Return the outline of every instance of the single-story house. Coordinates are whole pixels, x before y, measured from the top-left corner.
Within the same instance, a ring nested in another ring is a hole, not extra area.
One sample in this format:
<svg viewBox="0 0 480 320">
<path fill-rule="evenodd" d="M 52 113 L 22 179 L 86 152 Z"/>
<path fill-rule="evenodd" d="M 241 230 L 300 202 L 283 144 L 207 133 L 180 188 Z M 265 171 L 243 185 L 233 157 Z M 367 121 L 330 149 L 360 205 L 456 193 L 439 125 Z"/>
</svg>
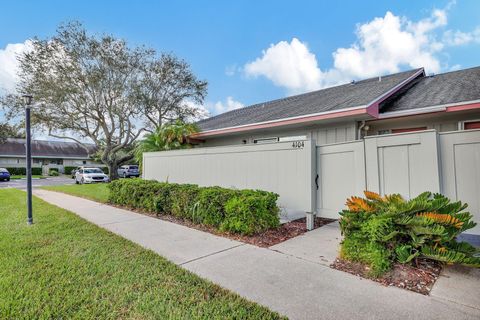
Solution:
<svg viewBox="0 0 480 320">
<path fill-rule="evenodd" d="M 294 140 L 301 139 L 315 139 L 317 145 L 343 142 L 358 139 L 366 135 L 374 135 L 430 129 L 435 129 L 440 132 L 480 128 L 480 67 L 427 76 L 423 68 L 367 79 L 303 94 L 257 104 L 218 115 L 198 122 L 201 132 L 194 137 L 204 142 L 198 146 L 206 147 Z"/>
<path fill-rule="evenodd" d="M 90 166 L 101 166 L 101 164 L 92 160 L 91 156 L 95 151 L 95 145 L 87 145 L 87 149 L 80 144 L 75 142 L 55 141 L 32 140 L 31 146 L 32 154 L 32 168 L 43 168 L 43 172 L 47 172 L 51 168 L 57 168 L 60 173 L 64 173 L 65 167 L 73 167 L 85 165 Z M 18 139 L 10 138 L 0 145 L 0 167 L 11 168 L 24 168 L 26 164 L 26 143 L 25 139 Z"/>
<path fill-rule="evenodd" d="M 361 196 L 365 189 L 382 194 L 398 193 L 408 199 L 426 191 L 442 193 L 454 200 L 467 202 L 478 226 L 468 232 L 480 234 L 480 67 L 427 76 L 423 68 L 367 79 L 303 94 L 266 102 L 227 112 L 198 122 L 201 131 L 190 137 L 196 148 L 144 154 L 143 176 L 147 179 L 204 185 L 216 185 L 234 188 L 261 189 L 276 192 L 280 196 L 278 202 L 286 219 L 302 216 L 307 212 L 330 218 L 338 218 L 347 198 L 353 195 Z"/>
</svg>

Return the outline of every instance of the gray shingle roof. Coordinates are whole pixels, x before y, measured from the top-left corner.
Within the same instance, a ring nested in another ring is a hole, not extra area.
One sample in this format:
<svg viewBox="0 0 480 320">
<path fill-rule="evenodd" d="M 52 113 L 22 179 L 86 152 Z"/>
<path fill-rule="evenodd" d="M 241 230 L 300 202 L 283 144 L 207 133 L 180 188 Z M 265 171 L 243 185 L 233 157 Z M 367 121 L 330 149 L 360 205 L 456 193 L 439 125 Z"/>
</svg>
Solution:
<svg viewBox="0 0 480 320">
<path fill-rule="evenodd" d="M 407 110 L 454 103 L 467 101 L 480 100 L 480 67 L 456 71 L 430 76 L 419 78 L 414 80 L 409 88 L 400 93 L 393 99 L 382 107 L 381 112 L 383 113 L 387 112 Z"/>
<path fill-rule="evenodd" d="M 31 145 L 32 151 L 32 156 L 37 157 L 46 157 L 69 158 L 88 159 L 90 154 L 94 152 L 96 146 L 88 144 L 89 152 L 79 144 L 74 142 L 53 141 L 33 140 Z M 25 139 L 7 139 L 7 141 L 0 145 L 0 156 L 25 156 Z"/>
<path fill-rule="evenodd" d="M 379 77 L 358 81 L 353 84 L 349 84 L 341 85 L 303 94 L 257 104 L 227 112 L 198 122 L 197 125 L 204 131 L 249 124 L 311 114 L 366 105 L 370 103 L 399 84 L 413 75 L 421 69 L 416 69 L 408 71 L 402 72 L 381 77 L 381 82 Z"/>
</svg>

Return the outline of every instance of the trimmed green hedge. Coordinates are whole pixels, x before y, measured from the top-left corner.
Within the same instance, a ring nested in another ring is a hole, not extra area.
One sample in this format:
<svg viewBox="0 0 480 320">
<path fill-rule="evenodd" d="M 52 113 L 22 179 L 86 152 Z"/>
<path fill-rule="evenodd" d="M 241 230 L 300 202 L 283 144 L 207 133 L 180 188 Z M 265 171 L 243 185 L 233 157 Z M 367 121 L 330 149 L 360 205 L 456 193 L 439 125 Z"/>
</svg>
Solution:
<svg viewBox="0 0 480 320">
<path fill-rule="evenodd" d="M 149 180 L 132 179 L 113 180 L 109 185 L 110 190 L 109 202 L 115 204 L 148 211 L 160 214 L 167 214 L 192 221 L 196 223 L 213 226 L 219 230 L 249 235 L 255 234 L 279 226 L 279 209 L 276 203 L 279 194 L 258 190 L 236 190 L 217 187 L 201 187 L 191 184 L 181 184 L 167 183 Z"/>
<path fill-rule="evenodd" d="M 12 176 L 13 175 L 26 175 L 26 168 L 24 167 L 11 167 L 7 168 L 6 168 Z M 32 170 L 32 175 L 42 175 L 42 168 L 38 167 L 33 167 Z"/>
<path fill-rule="evenodd" d="M 72 170 L 76 169 L 79 166 L 65 166 L 64 169 L 64 173 L 67 174 L 71 174 Z"/>
</svg>

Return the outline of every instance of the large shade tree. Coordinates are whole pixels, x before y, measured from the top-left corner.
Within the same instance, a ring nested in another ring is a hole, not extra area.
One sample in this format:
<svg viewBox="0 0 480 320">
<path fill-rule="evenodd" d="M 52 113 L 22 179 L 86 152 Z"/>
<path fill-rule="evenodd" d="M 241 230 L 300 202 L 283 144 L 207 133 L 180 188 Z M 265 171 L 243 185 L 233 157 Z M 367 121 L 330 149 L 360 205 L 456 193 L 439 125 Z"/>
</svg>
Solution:
<svg viewBox="0 0 480 320">
<path fill-rule="evenodd" d="M 159 58 L 147 62 L 144 66 L 143 75 L 137 86 L 136 91 L 138 100 L 142 105 L 142 109 L 146 119 L 146 129 L 152 132 L 160 129 L 165 124 L 180 120 L 184 122 L 193 119 L 203 118 L 206 115 L 204 109 L 198 107 L 203 101 L 207 93 L 207 82 L 197 79 L 187 62 L 178 58 L 172 54 L 163 53 Z"/>
<path fill-rule="evenodd" d="M 24 133 L 18 125 L 12 125 L 8 123 L 0 123 L 0 143 L 4 143 L 7 139 L 8 138 L 24 138 Z"/>
<path fill-rule="evenodd" d="M 131 48 L 124 40 L 108 35 L 89 35 L 81 24 L 74 22 L 61 26 L 53 37 L 46 39 L 32 39 L 32 49 L 19 57 L 20 67 L 17 94 L 4 97 L 2 101 L 9 119 L 23 113 L 19 97 L 23 92 L 34 95 L 36 106 L 33 112 L 33 124 L 47 130 L 52 137 L 74 140 L 82 144 L 86 141 L 95 143 L 97 150 L 97 157 L 108 167 L 111 178 L 116 178 L 118 166 L 133 159 L 136 141 L 144 132 L 149 131 L 167 121 L 196 117 L 201 109 L 197 106 L 202 103 L 206 93 L 206 82 L 198 80 L 193 74 L 188 65 L 171 54 L 158 57 L 154 51 L 141 47 Z"/>
</svg>

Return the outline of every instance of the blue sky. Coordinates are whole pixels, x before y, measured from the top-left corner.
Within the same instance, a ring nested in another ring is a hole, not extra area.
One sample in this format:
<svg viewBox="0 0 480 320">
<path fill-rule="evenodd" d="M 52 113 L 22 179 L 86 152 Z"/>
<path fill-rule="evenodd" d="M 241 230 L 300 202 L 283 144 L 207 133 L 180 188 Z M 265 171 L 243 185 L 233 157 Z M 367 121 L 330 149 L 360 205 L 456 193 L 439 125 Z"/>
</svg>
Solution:
<svg viewBox="0 0 480 320">
<path fill-rule="evenodd" d="M 188 61 L 197 75 L 209 82 L 209 92 L 205 105 L 213 114 L 242 106 L 321 88 L 356 79 L 394 72 L 424 65 L 428 72 L 443 72 L 480 65 L 480 1 L 313 1 L 119 1 L 18 1 L 2 2 L 0 8 L 0 86 L 9 87 L 13 81 L 12 52 L 21 51 L 24 42 L 33 36 L 46 37 L 53 35 L 59 23 L 71 20 L 80 20 L 89 31 L 96 33 L 110 33 L 126 39 L 133 45 L 145 45 L 161 51 L 173 52 Z"/>
</svg>

